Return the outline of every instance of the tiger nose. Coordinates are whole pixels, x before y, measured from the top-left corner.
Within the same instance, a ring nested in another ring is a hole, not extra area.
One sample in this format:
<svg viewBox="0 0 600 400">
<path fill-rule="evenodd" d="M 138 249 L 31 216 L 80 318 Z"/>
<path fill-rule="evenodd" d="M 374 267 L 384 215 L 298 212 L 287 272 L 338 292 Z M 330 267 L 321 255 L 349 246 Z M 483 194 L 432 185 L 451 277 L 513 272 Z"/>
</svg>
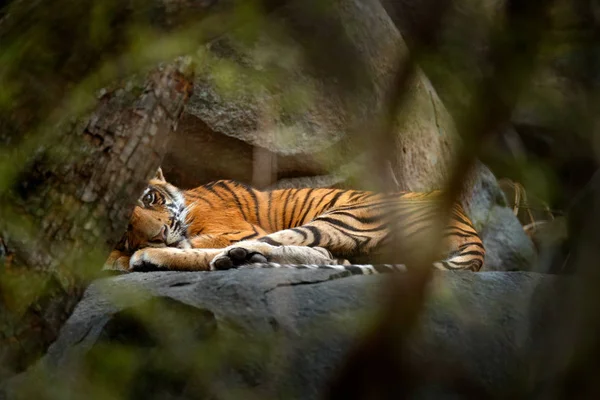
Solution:
<svg viewBox="0 0 600 400">
<path fill-rule="evenodd" d="M 150 240 L 154 241 L 161 241 L 166 243 L 168 232 L 168 228 L 166 225 L 162 227 L 158 235 L 157 235 Z"/>
</svg>

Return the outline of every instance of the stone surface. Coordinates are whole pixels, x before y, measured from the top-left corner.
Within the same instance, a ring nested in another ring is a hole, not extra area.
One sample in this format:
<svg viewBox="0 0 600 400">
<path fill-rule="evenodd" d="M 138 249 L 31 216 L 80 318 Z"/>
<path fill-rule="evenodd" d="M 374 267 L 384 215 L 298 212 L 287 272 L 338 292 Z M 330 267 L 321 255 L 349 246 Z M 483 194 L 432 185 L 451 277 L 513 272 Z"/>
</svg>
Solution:
<svg viewBox="0 0 600 400">
<path fill-rule="evenodd" d="M 535 248 L 531 240 L 526 234 L 521 224 L 510 208 L 506 206 L 506 199 L 493 174 L 485 165 L 479 163 L 474 173 L 474 178 L 470 189 L 466 193 L 462 200 L 465 210 L 472 220 L 484 243 L 486 254 L 483 270 L 491 271 L 512 269 L 521 270 L 531 270 L 536 269 L 537 257 Z"/>
<path fill-rule="evenodd" d="M 101 390 L 110 397 L 125 393 L 146 398 L 228 398 L 233 395 L 243 398 L 318 398 L 356 339 L 370 325 L 388 275 L 340 277 L 340 273 L 331 271 L 247 270 L 195 273 L 160 272 L 156 273 L 135 273 L 96 281 L 89 289 L 47 354 L 36 366 L 5 384 L 0 391 L 9 400 L 18 394 L 44 398 L 85 397 L 89 390 Z M 568 279 L 539 274 L 487 272 L 483 273 L 435 273 L 432 291 L 410 346 L 411 354 L 430 370 L 414 398 L 456 398 L 457 391 L 435 376 L 446 368 L 463 373 L 487 391 L 498 396 L 524 394 L 538 383 L 536 379 L 542 375 L 534 361 L 536 346 L 546 344 L 544 335 L 554 331 L 556 303 L 565 299 L 559 295 L 567 286 Z M 110 346 L 124 346 L 134 349 L 115 360 Z"/>
<path fill-rule="evenodd" d="M 281 9 L 256 34 L 251 27 L 243 28 L 210 45 L 205 56 L 215 64 L 207 64 L 205 74 L 200 73 L 196 79 L 195 93 L 186 111 L 201 119 L 214 130 L 271 150 L 289 154 L 312 153 L 339 141 L 355 124 L 367 122 L 376 114 L 381 104 L 386 85 L 400 57 L 406 54 L 406 48 L 384 10 L 375 1 L 359 2 L 352 0 L 343 0 L 314 12 L 315 2 L 293 1 Z M 325 64 L 317 58 L 328 56 L 338 56 Z M 324 35 L 324 23 L 328 23 L 329 35 Z M 303 48 L 311 43 L 316 43 L 317 49 Z M 228 68 L 229 76 L 222 78 L 224 68 Z M 322 54 L 310 54 L 313 50 Z"/>
<path fill-rule="evenodd" d="M 201 141 L 193 136 L 229 136 L 278 154 L 277 169 L 288 171 L 284 177 L 322 175 L 335 169 L 342 163 L 353 161 L 356 155 L 365 152 L 365 145 L 381 118 L 386 95 L 397 67 L 408 55 L 401 36 L 378 1 L 339 0 L 331 3 L 331 8 L 314 6 L 313 2 L 293 1 L 279 11 L 257 33 L 254 26 L 244 27 L 220 39 L 202 51 L 198 59 L 203 63 L 197 74 L 193 95 L 186 109 L 188 115 L 178 127 L 186 135 L 176 135 L 186 150 L 186 159 L 198 159 L 205 153 Z M 402 110 L 399 114 L 395 144 L 397 158 L 390 161 L 401 180 L 401 188 L 414 190 L 438 187 L 446 176 L 450 159 L 456 147 L 456 134 L 450 117 L 422 71 L 417 69 L 416 75 L 408 84 Z M 215 159 L 222 177 L 247 177 L 248 153 L 243 148 L 239 155 L 242 167 Z M 172 152 L 166 159 L 170 162 L 180 154 Z M 233 153 L 234 145 L 223 153 Z M 201 165 L 209 164 L 202 156 Z"/>
<path fill-rule="evenodd" d="M 487 271 L 506 270 L 533 270 L 536 268 L 537 254 L 534 246 L 531 240 L 525 233 L 522 226 L 510 208 L 496 205 L 491 209 L 487 219 L 483 228 L 480 232 L 486 251 L 483 270 Z"/>
<path fill-rule="evenodd" d="M 566 250 L 569 254 L 566 261 L 565 270 L 569 272 L 582 271 L 594 277 L 596 273 L 595 267 L 600 253 L 600 243 L 597 226 L 600 219 L 600 170 L 597 170 L 589 182 L 573 201 L 568 211 L 567 219 L 568 239 L 566 242 Z"/>
<path fill-rule="evenodd" d="M 238 180 L 244 182 L 250 182 L 252 177 L 253 149 L 251 145 L 241 140 L 214 132 L 201 120 L 191 115 L 186 113 L 182 118 L 176 131 L 172 133 L 169 146 L 161 165 L 168 181 L 181 188 L 192 188 L 213 181 L 226 178 Z"/>
<path fill-rule="evenodd" d="M 419 68 L 416 75 L 407 88 L 408 94 L 401 108 L 396 136 L 395 151 L 396 158 L 393 162 L 392 167 L 397 179 L 401 190 L 420 191 L 425 191 L 439 188 L 448 181 L 459 141 L 454 122 L 424 73 Z"/>
<path fill-rule="evenodd" d="M 299 156 L 279 154 L 253 145 L 237 138 L 215 132 L 198 118 L 189 114 L 184 114 L 176 131 L 172 133 L 167 151 L 162 163 L 162 168 L 168 181 L 182 188 L 190 188 L 221 179 L 232 179 L 262 187 L 254 181 L 256 157 L 270 157 L 273 161 L 273 167 L 276 179 L 288 179 L 300 176 L 309 176 L 317 174 L 326 174 L 327 170 L 319 160 L 320 155 L 303 154 Z"/>
</svg>

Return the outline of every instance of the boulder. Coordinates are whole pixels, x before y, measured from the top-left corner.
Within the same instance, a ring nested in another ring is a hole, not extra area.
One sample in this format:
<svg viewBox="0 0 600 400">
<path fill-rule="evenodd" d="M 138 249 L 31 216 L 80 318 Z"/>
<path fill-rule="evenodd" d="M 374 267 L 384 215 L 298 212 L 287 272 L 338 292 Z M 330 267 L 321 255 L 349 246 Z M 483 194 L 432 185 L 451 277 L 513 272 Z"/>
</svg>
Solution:
<svg viewBox="0 0 600 400">
<path fill-rule="evenodd" d="M 483 270 L 489 271 L 514 269 L 515 270 L 532 270 L 536 268 L 537 254 L 533 243 L 524 230 L 519 220 L 514 214 L 513 210 L 507 207 L 505 196 L 492 172 L 483 163 L 478 163 L 473 173 L 470 185 L 470 189 L 465 191 L 462 201 L 465 210 L 473 222 L 476 229 L 482 238 L 486 251 Z"/>
<path fill-rule="evenodd" d="M 381 121 L 392 80 L 397 69 L 407 58 L 407 50 L 400 34 L 378 1 L 340 0 L 323 5 L 319 2 L 298 0 L 290 2 L 259 24 L 250 24 L 220 38 L 200 51 L 194 91 L 178 129 L 183 133 L 174 135 L 172 149 L 165 158 L 165 170 L 181 171 L 181 166 L 193 165 L 194 170 L 205 169 L 209 172 L 190 172 L 200 178 L 213 177 L 216 171 L 223 177 L 243 178 L 247 183 L 255 183 L 252 173 L 254 156 L 247 147 L 254 146 L 276 155 L 275 169 L 279 178 L 321 175 L 336 170 L 339 165 L 353 161 L 368 149 L 369 139 Z M 449 168 L 449 162 L 457 147 L 457 138 L 452 121 L 425 75 L 419 68 L 404 90 L 405 98 L 398 118 L 394 143 L 396 159 L 388 160 L 393 166 L 403 189 L 416 190 L 440 186 Z M 239 154 L 239 163 L 228 162 L 229 154 Z M 238 139 L 249 146 L 240 146 L 230 138 Z M 358 170 L 367 170 L 363 162 Z"/>
<path fill-rule="evenodd" d="M 85 398 L 92 392 L 108 398 L 232 398 L 319 398 L 357 340 L 371 326 L 375 312 L 382 303 L 385 284 L 391 275 L 351 276 L 332 270 L 296 270 L 243 269 L 221 272 L 173 272 L 135 273 L 99 280 L 90 286 L 58 338 L 38 364 L 1 386 L 0 398 Z M 461 394 L 442 373 L 460 374 L 488 393 L 500 397 L 528 394 L 546 376 L 533 358 L 546 342 L 545 336 L 556 330 L 556 304 L 565 300 L 561 293 L 568 286 L 569 278 L 523 272 L 449 273 L 435 273 L 428 299 L 409 344 L 410 354 L 427 369 L 413 398 L 454 398 Z"/>
<path fill-rule="evenodd" d="M 573 201 L 569 208 L 567 217 L 568 223 L 568 239 L 566 245 L 569 255 L 564 269 L 569 272 L 581 271 L 594 276 L 597 270 L 595 266 L 600 255 L 600 238 L 598 230 L 598 221 L 600 221 L 600 170 L 597 170 L 588 183 Z"/>
<path fill-rule="evenodd" d="M 532 241 L 525 233 L 521 225 L 511 209 L 505 206 L 494 205 L 491 209 L 488 215 L 484 225 L 480 232 L 486 251 L 484 263 L 482 270 L 486 271 L 511 270 L 533 270 L 536 268 L 537 258 L 536 250 Z"/>
<path fill-rule="evenodd" d="M 201 120 L 188 114 L 184 114 L 176 130 L 172 134 L 167 152 L 162 162 L 162 169 L 168 181 L 182 188 L 192 188 L 213 181 L 225 178 L 233 179 L 245 182 L 250 182 L 252 177 L 253 148 L 250 144 L 238 139 L 216 133 Z"/>
</svg>

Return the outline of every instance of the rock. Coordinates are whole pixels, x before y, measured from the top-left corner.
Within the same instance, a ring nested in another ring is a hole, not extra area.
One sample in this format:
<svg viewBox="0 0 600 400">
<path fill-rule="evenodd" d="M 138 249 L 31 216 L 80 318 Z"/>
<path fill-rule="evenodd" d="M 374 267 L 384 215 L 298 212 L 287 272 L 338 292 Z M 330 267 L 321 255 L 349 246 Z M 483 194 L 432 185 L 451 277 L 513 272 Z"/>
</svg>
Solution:
<svg viewBox="0 0 600 400">
<path fill-rule="evenodd" d="M 476 229 L 482 238 L 486 251 L 483 270 L 489 271 L 514 269 L 521 270 L 532 270 L 536 268 L 537 256 L 535 248 L 531 240 L 526 234 L 521 224 L 511 209 L 507 207 L 504 195 L 491 171 L 479 162 L 473 174 L 474 179 L 462 200 L 465 210 L 473 222 Z"/>
<path fill-rule="evenodd" d="M 565 270 L 569 272 L 581 271 L 582 267 L 586 268 L 588 274 L 596 275 L 596 268 L 595 267 L 590 271 L 588 265 L 596 265 L 599 255 L 600 243 L 598 231 L 598 221 L 600 221 L 600 170 L 597 170 L 589 182 L 573 201 L 569 208 L 567 217 L 568 223 L 568 235 L 567 246 L 570 254 L 567 261 Z"/>
<path fill-rule="evenodd" d="M 436 32 L 434 48 L 431 55 L 422 59 L 420 63 L 423 69 L 452 115 L 456 118 L 468 111 L 473 94 L 477 91 L 484 75 L 490 69 L 489 51 L 490 41 L 495 23 L 498 23 L 498 16 L 503 14 L 505 1 L 487 1 L 413 0 L 381 0 L 382 4 L 399 30 L 411 51 L 419 49 L 422 42 L 427 40 L 432 31 Z M 440 27 L 436 21 L 439 15 L 443 15 Z"/>
<path fill-rule="evenodd" d="M 600 87 L 599 59 L 592 43 L 587 38 L 594 37 L 600 13 L 594 2 L 558 0 L 552 8 L 561 11 L 553 12 L 544 36 L 543 47 L 548 49 L 535 56 L 535 70 L 522 88 L 511 116 L 511 122 L 524 144 L 526 159 L 511 160 L 498 153 L 497 143 L 485 145 L 490 153 L 486 162 L 499 177 L 507 175 L 517 180 L 530 190 L 544 195 L 554 209 L 564 210 L 591 177 L 597 166 L 595 130 L 598 112 L 589 105 Z M 483 86 L 482 80 L 494 69 L 493 62 L 505 58 L 489 54 L 511 3 L 505 0 L 461 1 L 435 0 L 380 0 L 401 33 L 410 50 L 415 49 L 415 43 L 432 31 L 436 32 L 435 51 L 419 63 L 453 117 L 458 121 L 487 99 L 472 98 Z M 429 22 L 443 12 L 442 28 L 434 30 Z M 492 157 L 501 162 L 494 166 L 490 161 Z"/>
<path fill-rule="evenodd" d="M 0 396 L 9 399 L 43 393 L 49 398 L 84 398 L 91 392 L 104 394 L 108 399 L 125 396 L 136 398 L 227 398 L 235 394 L 244 398 L 318 398 L 356 340 L 370 325 L 388 275 L 342 277 L 340 272 L 324 270 L 245 270 L 221 272 L 180 273 L 174 272 L 136 273 L 100 280 L 91 285 L 58 338 L 38 364 L 3 385 Z M 564 300 L 560 294 L 569 279 L 531 273 L 487 273 L 435 273 L 432 291 L 410 345 L 411 355 L 428 369 L 416 398 L 450 398 L 460 394 L 436 374 L 449 366 L 494 395 L 526 395 L 542 372 L 533 373 L 535 344 L 544 343 L 544 336 L 555 330 L 555 304 Z"/>
<path fill-rule="evenodd" d="M 186 112 L 201 119 L 214 130 L 264 148 L 284 154 L 313 153 L 338 142 L 355 124 L 369 121 L 380 109 L 385 87 L 401 56 L 406 54 L 406 48 L 384 10 L 375 1 L 361 2 L 344 0 L 314 12 L 315 2 L 293 1 L 270 17 L 270 21 L 261 26 L 261 32 L 254 32 L 252 26 L 240 29 L 208 46 L 205 59 L 209 61 L 196 80 L 193 97 Z M 326 63 L 319 62 L 319 56 L 336 56 Z M 316 42 L 312 49 L 305 46 Z M 224 70 L 230 74 L 223 78 Z M 328 30 L 329 35 L 324 35 L 324 29 Z"/>
<path fill-rule="evenodd" d="M 486 251 L 483 270 L 488 271 L 529 270 L 535 270 L 537 259 L 537 253 L 530 238 L 525 233 L 522 226 L 509 207 L 494 205 L 490 211 L 484 226 L 480 232 Z"/>
<path fill-rule="evenodd" d="M 216 133 L 199 119 L 188 114 L 184 114 L 176 131 L 172 133 L 169 146 L 161 165 L 168 181 L 182 188 L 192 188 L 213 181 L 225 178 L 248 182 L 252 180 L 253 147 L 242 140 Z"/>
<path fill-rule="evenodd" d="M 209 146 L 225 147 L 225 154 L 232 153 L 239 145 L 227 148 L 228 140 L 211 139 L 223 135 L 277 154 L 278 178 L 324 175 L 355 159 L 357 155 L 365 152 L 365 144 L 381 119 L 386 96 L 397 67 L 408 55 L 401 36 L 378 1 L 339 0 L 326 7 L 316 7 L 315 2 L 297 0 L 280 9 L 256 30 L 256 26 L 243 27 L 211 44 L 201 51 L 199 57 L 203 62 L 197 73 L 193 94 L 178 129 L 185 133 L 174 137 L 174 150 L 166 158 L 175 171 L 193 159 L 203 161 L 194 163 L 196 169 L 204 168 L 210 171 L 199 173 L 199 177 L 213 175 L 217 164 L 221 177 L 239 177 L 247 179 L 252 169 L 251 156 L 245 148 L 240 150 L 240 166 L 207 154 L 205 139 L 195 140 L 195 136 L 211 137 Z M 418 68 L 415 76 L 408 84 L 403 110 L 399 113 L 395 144 L 397 159 L 390 160 L 401 181 L 401 188 L 415 190 L 439 186 L 446 175 L 450 158 L 454 153 L 457 139 L 452 121 L 422 71 Z M 183 162 L 175 162 L 176 157 L 184 157 Z M 368 169 L 363 163 L 359 171 Z"/>
<path fill-rule="evenodd" d="M 530 232 L 530 236 L 537 250 L 539 259 L 536 271 L 548 273 L 568 273 L 566 261 L 568 260 L 568 238 L 567 217 L 557 217 L 553 220 L 542 223 L 537 226 L 534 232 Z"/>
<path fill-rule="evenodd" d="M 181 119 L 178 129 L 172 133 L 168 150 L 162 162 L 162 168 L 169 182 L 181 188 L 192 188 L 213 181 L 221 179 L 232 179 L 253 184 L 257 187 L 264 187 L 254 182 L 256 157 L 267 157 L 272 158 L 277 179 L 292 179 L 300 174 L 326 174 L 327 170 L 311 155 L 306 154 L 301 157 L 290 155 L 277 154 L 266 149 L 255 146 L 237 138 L 215 132 L 199 119 L 189 114 L 185 114 Z"/>
<path fill-rule="evenodd" d="M 394 152 L 396 158 L 393 162 L 392 167 L 401 190 L 420 191 L 425 191 L 439 188 L 448 181 L 459 141 L 454 122 L 424 73 L 419 69 L 408 88 L 407 100 L 401 108 Z"/>
<path fill-rule="evenodd" d="M 330 175 L 311 176 L 305 177 L 301 177 L 286 179 L 279 180 L 276 184 L 269 188 L 270 189 L 301 188 L 312 188 L 331 187 L 335 187 L 338 185 L 343 184 L 345 178 L 338 176 L 332 174 Z"/>
</svg>

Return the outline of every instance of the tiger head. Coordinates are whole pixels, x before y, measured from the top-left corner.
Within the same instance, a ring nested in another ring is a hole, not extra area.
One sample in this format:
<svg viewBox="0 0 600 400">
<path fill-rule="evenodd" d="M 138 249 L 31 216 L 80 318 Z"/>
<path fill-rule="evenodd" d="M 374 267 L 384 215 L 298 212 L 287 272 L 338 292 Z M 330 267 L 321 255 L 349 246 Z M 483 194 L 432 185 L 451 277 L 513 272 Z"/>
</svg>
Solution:
<svg viewBox="0 0 600 400">
<path fill-rule="evenodd" d="M 150 180 L 148 186 L 143 192 L 134 209 L 126 232 L 117 246 L 117 249 L 130 254 L 141 248 L 150 247 L 167 247 L 190 248 L 187 239 L 187 227 L 186 222 L 187 210 L 184 197 L 180 190 L 166 181 L 160 167 L 155 177 Z"/>
</svg>

